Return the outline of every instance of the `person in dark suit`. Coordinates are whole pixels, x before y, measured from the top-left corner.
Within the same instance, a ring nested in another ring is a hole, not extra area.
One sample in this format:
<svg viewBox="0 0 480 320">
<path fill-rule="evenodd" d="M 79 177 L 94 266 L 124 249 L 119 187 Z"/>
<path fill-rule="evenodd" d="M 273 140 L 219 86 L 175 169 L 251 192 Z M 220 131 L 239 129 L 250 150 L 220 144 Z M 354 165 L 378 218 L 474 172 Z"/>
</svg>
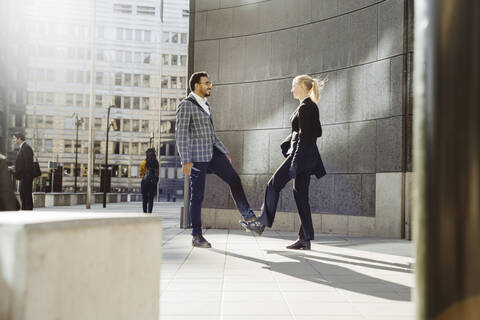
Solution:
<svg viewBox="0 0 480 320">
<path fill-rule="evenodd" d="M 13 170 L 15 176 L 20 182 L 20 192 L 21 206 L 22 210 L 33 210 L 32 186 L 34 177 L 33 170 L 33 151 L 31 147 L 25 142 L 25 137 L 23 133 L 16 133 L 13 137 L 14 143 L 19 146 L 19 150 Z"/>
<path fill-rule="evenodd" d="M 219 138 L 214 127 L 213 108 L 208 104 L 207 99 L 212 89 L 212 85 L 206 72 L 195 72 L 190 78 L 189 85 L 192 92 L 179 104 L 176 114 L 176 142 L 181 160 L 183 173 L 190 176 L 190 215 L 192 223 L 192 245 L 196 247 L 210 248 L 211 244 L 202 236 L 201 208 L 204 196 L 206 176 L 207 173 L 214 173 L 229 185 L 231 194 L 240 213 L 245 221 L 254 221 L 256 217 L 247 201 L 241 181 L 232 165 L 232 161 L 225 146 Z"/>
<path fill-rule="evenodd" d="M 324 86 L 326 79 L 319 81 L 307 75 L 301 75 L 293 79 L 291 91 L 294 97 L 299 100 L 300 104 L 292 114 L 290 118 L 292 130 L 290 134 L 281 145 L 282 153 L 286 158 L 268 182 L 262 207 L 262 215 L 254 221 L 240 223 L 247 230 L 254 231 L 261 236 L 266 226 L 271 227 L 274 221 L 280 192 L 289 181 L 293 178 L 293 192 L 301 222 L 298 234 L 299 238 L 295 243 L 286 248 L 291 249 L 309 250 L 311 246 L 310 241 L 314 239 L 314 232 L 309 201 L 309 191 L 310 177 L 313 173 L 317 178 L 323 177 L 326 173 L 316 142 L 318 137 L 322 136 L 322 129 L 319 117 L 319 111 L 316 103 L 319 99 L 320 93 Z"/>
</svg>

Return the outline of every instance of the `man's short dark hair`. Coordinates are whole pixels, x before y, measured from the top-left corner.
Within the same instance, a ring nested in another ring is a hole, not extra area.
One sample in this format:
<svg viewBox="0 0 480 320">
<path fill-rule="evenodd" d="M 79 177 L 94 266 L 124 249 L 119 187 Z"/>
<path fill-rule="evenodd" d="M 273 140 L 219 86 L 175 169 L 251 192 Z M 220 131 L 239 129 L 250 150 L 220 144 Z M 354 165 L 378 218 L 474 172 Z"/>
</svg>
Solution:
<svg viewBox="0 0 480 320">
<path fill-rule="evenodd" d="M 189 81 L 189 86 L 191 91 L 194 91 L 195 89 L 195 85 L 196 83 L 200 83 L 201 77 L 209 77 L 208 73 L 204 71 L 200 71 L 202 72 L 197 72 L 192 74 Z"/>
<path fill-rule="evenodd" d="M 13 135 L 18 139 L 22 140 L 23 141 L 27 140 L 26 139 L 25 135 L 21 132 L 18 132 Z"/>
</svg>

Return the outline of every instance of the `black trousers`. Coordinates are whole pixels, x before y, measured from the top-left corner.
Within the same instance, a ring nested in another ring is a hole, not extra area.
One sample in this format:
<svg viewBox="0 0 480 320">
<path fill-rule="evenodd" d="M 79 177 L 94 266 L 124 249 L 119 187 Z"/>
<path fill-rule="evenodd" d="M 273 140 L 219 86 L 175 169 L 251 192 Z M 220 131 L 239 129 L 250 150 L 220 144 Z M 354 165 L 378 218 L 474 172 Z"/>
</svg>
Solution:
<svg viewBox="0 0 480 320">
<path fill-rule="evenodd" d="M 157 189 L 157 185 L 156 184 L 152 184 L 146 183 L 142 178 L 141 186 L 143 205 L 143 212 L 146 213 L 152 213 L 153 209 L 153 204 Z"/>
<path fill-rule="evenodd" d="M 22 177 L 20 181 L 20 189 L 21 209 L 24 210 L 33 210 L 33 203 L 32 190 L 33 178 L 31 177 Z"/>
<path fill-rule="evenodd" d="M 262 214 L 259 220 L 266 226 L 271 227 L 273 224 L 277 208 L 280 192 L 291 179 L 289 175 L 289 169 L 291 165 L 292 158 L 291 154 L 282 164 L 273 175 L 267 185 L 264 202 L 262 206 Z M 301 240 L 314 240 L 314 232 L 310 207 L 309 202 L 309 196 L 310 172 L 308 171 L 297 175 L 295 179 L 293 179 L 293 192 L 301 222 L 301 225 L 298 233 Z"/>
</svg>

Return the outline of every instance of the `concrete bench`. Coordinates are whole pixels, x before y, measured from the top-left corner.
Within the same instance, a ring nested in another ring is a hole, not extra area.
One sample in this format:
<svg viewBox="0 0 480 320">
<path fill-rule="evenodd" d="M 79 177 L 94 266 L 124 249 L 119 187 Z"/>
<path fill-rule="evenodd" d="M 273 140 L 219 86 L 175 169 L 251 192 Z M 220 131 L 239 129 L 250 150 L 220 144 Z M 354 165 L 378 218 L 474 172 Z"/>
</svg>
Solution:
<svg viewBox="0 0 480 320">
<path fill-rule="evenodd" d="M 159 320 L 160 275 L 162 234 L 161 220 L 157 217 L 129 214 L 116 215 L 103 213 L 69 212 L 28 213 L 20 212 L 0 213 L 0 319 L 25 320 L 45 320 L 49 319 L 78 320 L 110 320 L 128 319 Z"/>
</svg>

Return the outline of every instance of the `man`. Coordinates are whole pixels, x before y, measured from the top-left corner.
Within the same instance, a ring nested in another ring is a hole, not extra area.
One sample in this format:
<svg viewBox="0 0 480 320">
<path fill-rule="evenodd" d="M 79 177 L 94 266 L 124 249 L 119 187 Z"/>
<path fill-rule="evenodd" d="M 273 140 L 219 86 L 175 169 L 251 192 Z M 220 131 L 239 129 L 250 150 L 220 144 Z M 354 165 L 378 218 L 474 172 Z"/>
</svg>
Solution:
<svg viewBox="0 0 480 320">
<path fill-rule="evenodd" d="M 212 85 L 206 72 L 197 72 L 192 75 L 189 81 L 189 87 L 192 92 L 179 105 L 176 116 L 176 141 L 182 164 L 183 173 L 190 176 L 190 214 L 192 225 L 192 246 L 210 248 L 211 244 L 202 236 L 201 209 L 204 193 L 206 174 L 213 172 L 228 184 L 237 207 L 243 217 L 244 221 L 250 222 L 256 219 L 255 215 L 251 209 L 246 197 L 239 177 L 231 165 L 232 161 L 226 148 L 217 136 L 214 126 L 213 111 L 207 101 L 212 89 Z"/>
<path fill-rule="evenodd" d="M 33 176 L 33 151 L 31 147 L 25 142 L 25 137 L 23 133 L 16 133 L 13 137 L 14 143 L 19 146 L 19 150 L 13 170 L 15 176 L 20 182 L 20 192 L 21 206 L 22 210 L 33 210 L 32 186 L 34 177 Z"/>
</svg>

